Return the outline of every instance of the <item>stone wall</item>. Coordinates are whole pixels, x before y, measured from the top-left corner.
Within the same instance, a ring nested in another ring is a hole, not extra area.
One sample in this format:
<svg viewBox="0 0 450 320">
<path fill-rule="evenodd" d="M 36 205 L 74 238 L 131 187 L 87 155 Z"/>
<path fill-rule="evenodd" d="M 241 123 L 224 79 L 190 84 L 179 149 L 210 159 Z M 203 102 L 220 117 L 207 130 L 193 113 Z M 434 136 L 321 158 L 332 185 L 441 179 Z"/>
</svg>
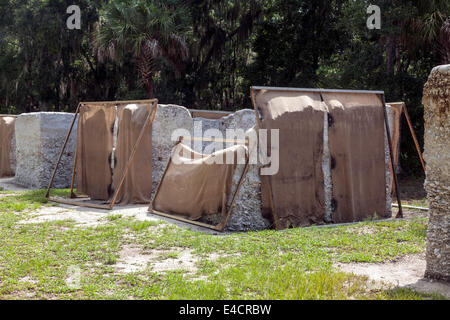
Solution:
<svg viewBox="0 0 450 320">
<path fill-rule="evenodd" d="M 50 177 L 52 173 L 68 130 L 73 119 L 74 114 L 55 112 L 40 112 L 34 113 L 21 114 L 16 120 L 15 125 L 16 161 L 16 174 L 15 179 L 17 183 L 30 188 L 42 189 L 47 188 Z M 53 188 L 66 188 L 70 187 L 76 142 L 76 126 L 75 124 L 71 137 L 68 142 L 56 175 L 53 184 Z"/>
<path fill-rule="evenodd" d="M 260 167 L 258 163 L 250 163 L 248 170 L 234 204 L 233 209 L 225 230 L 230 231 L 238 231 L 261 230 L 269 227 L 270 222 L 262 217 L 261 208 L 261 184 L 259 174 Z M 241 129 L 246 137 L 251 135 L 256 136 L 254 129 L 256 122 L 254 110 L 248 109 L 243 109 L 236 112 L 218 119 L 194 118 L 194 136 L 202 136 L 208 129 L 216 129 L 221 132 L 223 138 L 227 138 L 226 133 L 227 129 Z M 235 191 L 245 166 L 246 165 L 238 164 L 233 179 L 232 191 Z M 202 152 L 212 142 L 203 142 L 203 144 L 193 144 L 192 148 L 198 152 Z M 257 152 L 257 141 L 253 140 L 253 145 L 249 146 L 249 154 L 253 154 Z M 209 217 L 209 222 L 218 223 L 219 221 L 218 217 Z"/>
<path fill-rule="evenodd" d="M 251 161 L 246 176 L 243 181 L 229 220 L 225 230 L 238 231 L 261 230 L 267 228 L 271 225 L 269 221 L 262 217 L 261 206 L 261 182 L 259 174 L 260 164 Z M 225 133 L 226 129 L 241 129 L 245 131 L 246 137 L 256 137 L 255 127 L 256 121 L 254 110 L 244 109 L 223 118 L 222 119 L 222 125 L 221 129 Z M 256 154 L 258 151 L 256 139 L 250 139 L 251 144 L 248 146 L 250 159 L 257 160 Z M 233 178 L 233 189 L 234 191 L 245 165 L 239 165 Z"/>
<path fill-rule="evenodd" d="M 24 114 L 20 115 L 16 122 L 16 181 L 25 186 L 33 188 L 46 188 L 67 132 L 74 114 L 44 112 Z M 256 120 L 254 110 L 244 109 L 218 119 L 192 118 L 191 113 L 184 107 L 176 105 L 159 105 L 157 111 L 153 125 L 152 141 L 153 145 L 152 152 L 153 164 L 152 168 L 153 194 L 161 178 L 170 156 L 171 150 L 176 141 L 174 131 L 182 129 L 181 135 L 190 134 L 196 137 L 200 137 L 209 129 L 218 129 L 226 139 L 227 129 L 240 129 L 248 136 L 256 136 L 255 129 Z M 251 161 L 248 172 L 243 182 L 226 229 L 232 231 L 260 230 L 269 227 L 270 222 L 262 217 L 261 210 L 261 183 L 259 175 L 260 163 Z M 74 154 L 76 145 L 76 124 L 59 167 L 54 183 L 53 188 L 66 188 L 70 186 Z M 237 168 L 233 180 L 233 190 L 235 190 L 244 167 L 241 163 Z M 190 145 L 200 153 L 210 142 Z M 252 157 L 258 152 L 255 140 L 249 148 Z M 324 158 L 323 169 L 328 173 L 330 164 L 324 152 Z M 331 180 L 325 186 L 327 193 L 331 192 Z M 323 125 L 327 127 L 327 119 L 325 115 Z M 331 204 L 327 203 L 327 211 L 331 210 Z M 328 136 L 324 131 L 324 140 L 327 141 Z M 390 209 L 390 196 L 386 207 Z M 389 176 L 386 183 L 389 184 Z"/>
<path fill-rule="evenodd" d="M 169 158 L 171 149 L 174 143 L 171 139 L 172 134 L 175 129 L 182 128 L 192 132 L 193 137 L 204 137 L 208 130 L 215 129 L 220 132 L 223 138 L 227 138 L 226 133 L 227 129 L 241 129 L 247 136 L 256 135 L 255 128 L 256 122 L 254 110 L 244 109 L 218 119 L 209 119 L 200 117 L 192 118 L 186 108 L 174 105 L 160 105 L 155 120 L 153 131 L 153 181 L 155 189 L 159 182 Z M 266 229 L 270 226 L 270 222 L 262 217 L 261 210 L 261 182 L 259 174 L 260 165 L 257 161 L 249 164 L 248 171 L 234 205 L 231 216 L 226 227 L 227 231 L 242 231 Z M 331 197 L 332 189 L 329 153 L 324 149 L 324 159 L 322 167 L 326 178 L 324 186 L 327 195 L 326 208 L 326 221 L 331 220 Z M 386 180 L 386 212 L 391 212 L 390 178 L 389 165 L 390 161 L 387 140 L 385 138 Z M 214 142 L 193 141 L 190 146 L 196 151 L 202 153 L 209 153 L 204 150 Z M 236 188 L 245 165 L 238 165 L 233 180 L 232 191 Z M 209 216 L 203 221 L 212 224 L 217 224 L 221 221 L 221 216 Z M 389 105 L 387 109 L 389 121 L 393 128 L 393 111 Z M 251 155 L 257 153 L 257 145 L 249 147 Z M 327 146 L 328 134 L 324 129 L 324 141 Z M 328 117 L 324 115 L 324 127 L 327 128 Z M 223 144 L 217 148 L 224 148 Z M 189 145 L 188 141 L 184 142 Z"/>
<path fill-rule="evenodd" d="M 189 111 L 189 110 L 182 106 L 174 105 L 165 105 L 159 104 L 157 110 L 153 124 L 152 133 L 152 182 L 153 184 L 152 199 L 154 194 L 169 160 L 172 148 L 176 141 L 172 141 L 172 134 L 177 129 L 184 129 L 191 133 L 193 125 L 193 120 Z"/>
<path fill-rule="evenodd" d="M 423 98 L 425 127 L 424 159 L 426 163 L 426 178 L 425 185 L 430 209 L 428 226 L 426 256 L 427 264 L 425 276 L 429 278 L 441 279 L 450 282 L 450 144 L 450 65 L 434 67 L 424 88 Z"/>
</svg>

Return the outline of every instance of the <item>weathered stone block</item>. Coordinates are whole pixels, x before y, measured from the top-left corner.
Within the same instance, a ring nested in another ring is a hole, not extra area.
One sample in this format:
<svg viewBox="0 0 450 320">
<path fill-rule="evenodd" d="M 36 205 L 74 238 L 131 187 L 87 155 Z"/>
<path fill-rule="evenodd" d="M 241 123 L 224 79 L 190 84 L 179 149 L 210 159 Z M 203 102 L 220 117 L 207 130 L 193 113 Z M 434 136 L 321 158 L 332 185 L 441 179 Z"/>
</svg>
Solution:
<svg viewBox="0 0 450 320">
<path fill-rule="evenodd" d="M 425 146 L 424 159 L 426 163 L 426 174 L 425 189 L 427 193 L 430 210 L 427 237 L 427 249 L 426 256 L 427 264 L 425 276 L 450 282 L 450 160 L 450 150 L 449 146 L 450 132 L 450 65 L 444 65 L 433 68 L 424 89 L 423 97 L 425 128 Z"/>
<path fill-rule="evenodd" d="M 163 105 L 159 104 L 157 110 L 153 124 L 152 133 L 152 181 L 153 185 L 152 192 L 152 198 L 159 183 L 170 157 L 171 151 L 176 141 L 171 140 L 173 133 L 178 129 L 184 129 L 191 134 L 193 125 L 193 120 L 188 109 L 182 106 L 174 105 Z"/>
<path fill-rule="evenodd" d="M 249 137 L 250 143 L 248 147 L 250 161 L 247 173 L 242 183 L 239 194 L 237 196 L 231 215 L 225 230 L 232 231 L 241 231 L 260 230 L 267 229 L 271 223 L 262 216 L 261 199 L 261 179 L 259 174 L 261 165 L 257 160 L 258 147 L 257 145 L 258 141 L 252 137 L 256 137 L 256 132 L 255 128 L 252 128 L 246 132 L 246 137 Z M 232 191 L 236 188 L 245 166 L 239 164 L 233 178 L 233 184 Z"/>
<path fill-rule="evenodd" d="M 15 127 L 16 149 L 16 182 L 27 187 L 41 189 L 46 188 L 63 144 L 68 130 L 73 119 L 73 114 L 56 112 L 38 112 L 34 113 L 22 114 L 16 119 Z M 70 187 L 76 142 L 77 129 L 75 124 L 70 138 L 63 155 L 54 180 L 52 188 L 65 188 Z"/>
<path fill-rule="evenodd" d="M 232 210 L 231 216 L 226 227 L 226 231 L 239 231 L 260 230 L 268 228 L 271 223 L 262 217 L 261 210 L 261 184 L 259 174 L 260 165 L 256 163 L 250 163 L 246 176 L 243 181 Z M 243 109 L 231 114 L 218 119 L 194 118 L 194 124 L 193 135 L 197 137 L 204 136 L 205 132 L 210 129 L 215 129 L 219 131 L 224 139 L 242 139 L 251 135 L 256 137 L 256 133 L 254 128 L 256 124 L 255 111 L 250 109 Z M 238 163 L 233 179 L 232 191 L 235 191 L 245 166 Z M 193 143 L 192 145 L 193 149 L 198 152 L 209 153 L 204 151 L 206 147 L 213 142 Z M 227 129 L 240 130 L 243 137 L 239 137 L 238 131 L 236 136 L 227 136 Z M 257 153 L 257 141 L 253 140 L 253 145 L 249 146 L 249 154 Z M 219 217 L 214 218 L 210 217 L 215 223 L 219 222 Z M 221 148 L 226 146 L 223 143 Z M 231 197 L 229 203 L 231 202 Z"/>
</svg>

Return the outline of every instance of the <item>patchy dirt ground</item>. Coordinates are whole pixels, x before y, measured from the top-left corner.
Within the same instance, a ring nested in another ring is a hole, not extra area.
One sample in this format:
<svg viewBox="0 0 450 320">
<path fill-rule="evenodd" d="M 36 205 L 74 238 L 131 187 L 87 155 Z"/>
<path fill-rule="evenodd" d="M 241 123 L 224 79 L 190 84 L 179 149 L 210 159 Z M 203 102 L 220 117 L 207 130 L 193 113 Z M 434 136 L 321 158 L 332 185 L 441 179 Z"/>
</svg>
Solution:
<svg viewBox="0 0 450 320">
<path fill-rule="evenodd" d="M 417 177 L 399 176 L 399 187 L 401 191 L 401 199 L 405 201 L 409 201 L 420 200 L 427 196 L 426 192 L 423 186 L 425 177 Z"/>
<path fill-rule="evenodd" d="M 375 288 L 403 287 L 409 287 L 422 292 L 432 293 L 436 292 L 450 299 L 450 285 L 437 282 L 432 282 L 423 279 L 426 264 L 424 254 L 406 256 L 388 263 L 353 263 L 336 265 L 341 271 L 366 276 L 373 281 Z M 22 223 L 40 223 L 48 221 L 71 220 L 75 222 L 77 227 L 94 227 L 106 224 L 109 216 L 119 215 L 132 218 L 139 221 L 158 221 L 165 220 L 185 228 L 186 227 L 208 233 L 217 234 L 216 232 L 203 228 L 149 214 L 146 206 L 139 206 L 115 207 L 112 211 L 63 205 L 51 207 L 44 207 L 30 214 L 28 219 L 22 221 Z M 120 252 L 118 260 L 114 267 L 116 273 L 124 274 L 138 272 L 148 269 L 154 272 L 164 272 L 176 270 L 182 270 L 188 274 L 196 273 L 198 263 L 202 258 L 193 254 L 190 249 L 182 248 L 175 248 L 168 250 L 146 250 L 134 244 L 123 246 Z M 405 218 L 426 215 L 426 212 L 420 212 L 406 211 Z M 366 227 L 357 232 L 364 234 L 373 232 L 372 228 Z M 212 256 L 205 259 L 215 260 L 219 257 Z"/>
<path fill-rule="evenodd" d="M 225 233 L 221 233 L 175 220 L 148 213 L 148 205 L 115 206 L 112 210 L 106 210 L 58 204 L 57 206 L 47 207 L 43 207 L 31 213 L 27 219 L 20 222 L 23 223 L 40 223 L 54 221 L 71 220 L 75 222 L 76 226 L 81 227 L 94 227 L 106 224 L 109 222 L 108 217 L 120 215 L 124 218 L 131 218 L 138 221 L 166 221 L 177 225 L 184 228 L 188 228 L 194 231 L 198 231 L 209 234 L 227 234 Z"/>
<path fill-rule="evenodd" d="M 438 293 L 450 299 L 450 284 L 430 281 L 423 279 L 426 264 L 424 254 L 417 254 L 402 257 L 387 263 L 360 263 L 336 264 L 337 268 L 345 272 L 368 277 L 376 288 L 384 288 L 405 287 L 414 289 L 421 292 Z M 131 274 L 135 272 L 148 271 L 162 273 L 179 270 L 188 275 L 196 273 L 201 262 L 206 259 L 211 261 L 224 257 L 220 255 L 201 256 L 193 253 L 192 249 L 186 247 L 150 250 L 136 244 L 131 237 L 127 244 L 121 247 L 114 265 L 114 272 L 118 274 Z M 129 218 L 139 221 L 164 221 L 189 229 L 209 234 L 222 235 L 228 233 L 222 233 L 147 213 L 147 205 L 121 207 L 117 206 L 112 210 L 105 210 L 63 205 L 42 207 L 38 210 L 28 213 L 26 218 L 19 223 L 25 224 L 51 221 L 72 220 L 78 228 L 96 227 L 107 224 L 114 220 L 110 217 L 119 215 L 123 218 Z M 405 197 L 409 200 L 423 200 L 423 194 L 420 190 L 419 183 L 415 183 L 412 187 L 403 189 L 410 195 Z M 419 216 L 423 217 L 427 216 L 427 212 L 421 211 L 405 210 L 405 219 Z M 375 231 L 368 226 L 358 229 L 358 235 L 366 235 L 371 234 Z M 20 281 L 33 284 L 33 279 L 25 277 Z M 159 228 L 164 228 L 167 224 L 155 226 L 156 233 Z M 4 188 L 14 191 L 10 188 Z"/>
<path fill-rule="evenodd" d="M 163 272 L 177 270 L 182 270 L 189 273 L 193 273 L 197 270 L 196 263 L 200 260 L 198 256 L 192 254 L 191 250 L 187 249 L 180 250 L 175 248 L 171 250 L 158 250 L 144 251 L 141 247 L 134 245 L 126 245 L 120 252 L 120 257 L 115 265 L 115 271 L 119 273 L 127 273 L 143 271 L 147 268 L 154 272 Z"/>
<path fill-rule="evenodd" d="M 416 255 L 410 255 L 402 257 L 394 261 L 387 263 L 344 263 L 336 264 L 337 268 L 344 272 L 351 273 L 357 275 L 366 276 L 373 281 L 374 287 L 382 288 L 391 287 L 402 287 L 411 288 L 422 292 L 431 293 L 438 293 L 450 299 L 450 284 L 427 280 L 423 278 L 426 266 L 425 254 L 418 254 Z"/>
<path fill-rule="evenodd" d="M 13 193 L 9 193 L 7 194 L 0 194 L 0 199 L 4 198 L 5 197 L 15 196 L 19 194 Z"/>
<path fill-rule="evenodd" d="M 87 208 L 65 205 L 57 205 L 59 206 L 45 207 L 31 213 L 29 218 L 21 222 L 24 223 L 38 223 L 54 221 L 71 220 L 75 222 L 78 227 L 95 227 L 108 223 L 108 217 L 117 215 L 121 215 L 123 217 L 128 217 L 142 221 L 154 221 L 158 219 L 147 216 L 147 206 L 116 207 L 114 210 L 106 210 Z"/>
</svg>

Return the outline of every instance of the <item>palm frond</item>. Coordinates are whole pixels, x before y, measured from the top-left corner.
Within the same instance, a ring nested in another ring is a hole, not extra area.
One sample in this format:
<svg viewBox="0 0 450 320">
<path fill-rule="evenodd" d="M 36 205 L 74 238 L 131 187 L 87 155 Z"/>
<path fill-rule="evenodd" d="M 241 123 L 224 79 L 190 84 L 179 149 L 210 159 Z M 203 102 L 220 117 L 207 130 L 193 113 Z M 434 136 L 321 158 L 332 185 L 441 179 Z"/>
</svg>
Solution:
<svg viewBox="0 0 450 320">
<path fill-rule="evenodd" d="M 112 0 L 101 13 L 101 21 L 99 25 L 96 38 L 98 54 L 102 59 L 108 58 L 118 61 L 124 57 L 126 53 L 131 53 L 136 60 L 141 83 L 149 86 L 156 67 L 155 61 L 163 57 L 172 64 L 177 74 L 181 69 L 183 64 L 186 60 L 188 55 L 188 49 L 185 38 L 190 28 L 190 18 L 183 0 Z"/>
<path fill-rule="evenodd" d="M 440 54 L 442 58 L 442 63 L 445 64 L 450 64 L 450 16 L 444 23 L 440 31 L 438 42 L 438 49 Z"/>
</svg>

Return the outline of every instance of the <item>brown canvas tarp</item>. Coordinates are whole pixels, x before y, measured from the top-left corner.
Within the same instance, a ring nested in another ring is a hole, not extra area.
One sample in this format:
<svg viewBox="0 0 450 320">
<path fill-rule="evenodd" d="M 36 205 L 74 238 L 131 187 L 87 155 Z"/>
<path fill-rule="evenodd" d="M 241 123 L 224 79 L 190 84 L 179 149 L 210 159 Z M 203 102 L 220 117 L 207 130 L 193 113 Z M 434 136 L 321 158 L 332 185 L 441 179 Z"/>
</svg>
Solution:
<svg viewBox="0 0 450 320">
<path fill-rule="evenodd" d="M 223 217 L 227 210 L 226 205 L 231 192 L 232 186 L 233 175 L 236 168 L 236 161 L 232 164 L 225 164 L 225 159 L 236 158 L 247 151 L 245 146 L 240 145 L 231 147 L 214 153 L 210 155 L 205 155 L 197 153 L 182 143 L 178 143 L 172 150 L 171 158 L 159 186 L 151 206 L 150 210 L 154 209 L 158 211 L 175 215 L 181 215 L 191 220 L 197 220 L 206 215 L 221 213 Z"/>
<path fill-rule="evenodd" d="M 328 107 L 330 115 L 329 130 L 329 145 L 332 162 L 331 172 L 333 187 L 333 201 L 334 211 L 331 217 L 334 223 L 354 221 L 361 221 L 376 214 L 379 218 L 387 217 L 386 206 L 386 183 L 384 134 L 385 129 L 382 99 L 375 94 L 341 93 L 322 93 L 323 98 Z"/>
<path fill-rule="evenodd" d="M 131 163 L 126 177 L 116 199 L 116 203 L 126 204 L 131 203 L 136 204 L 145 203 L 149 203 L 152 190 L 152 126 L 148 125 L 137 149 L 134 157 Z M 118 114 L 119 119 L 118 127 L 117 142 L 115 155 L 116 163 L 113 173 L 113 192 L 117 189 L 124 173 L 130 156 L 142 129 L 151 110 L 152 105 L 129 105 L 118 107 Z"/>
<path fill-rule="evenodd" d="M 80 110 L 77 133 L 78 134 L 77 145 L 77 191 L 86 194 L 93 200 L 108 200 L 111 194 L 112 174 L 111 163 L 110 159 L 113 147 L 113 127 L 116 115 L 116 110 L 112 107 L 83 105 Z"/>
<path fill-rule="evenodd" d="M 10 117 L 0 116 L 0 177 L 11 176 L 15 175 L 11 167 L 11 148 L 12 140 L 14 137 L 15 117 Z"/>
<path fill-rule="evenodd" d="M 260 124 L 261 129 L 279 129 L 279 170 L 277 174 L 269 176 L 261 176 L 262 190 L 263 214 L 271 213 L 277 229 L 309 225 L 313 223 L 323 223 L 325 211 L 324 198 L 324 179 L 322 170 L 323 144 L 323 130 L 326 107 L 321 101 L 320 94 L 311 92 L 274 91 L 262 90 L 256 92 L 255 99 L 258 110 L 262 117 Z M 268 152 L 269 157 L 271 148 L 270 131 L 268 131 Z M 273 211 L 271 207 L 271 199 L 273 204 Z"/>
<path fill-rule="evenodd" d="M 394 115 L 393 120 L 392 127 L 390 127 L 390 131 L 392 144 L 392 149 L 394 161 L 394 167 L 398 168 L 399 164 L 399 159 L 400 137 L 400 130 L 402 110 L 404 106 L 404 102 L 400 102 L 396 103 L 386 103 L 392 108 Z M 393 195 L 394 187 L 393 173 L 391 162 L 389 162 L 389 167 L 391 179 L 390 190 Z"/>
</svg>

